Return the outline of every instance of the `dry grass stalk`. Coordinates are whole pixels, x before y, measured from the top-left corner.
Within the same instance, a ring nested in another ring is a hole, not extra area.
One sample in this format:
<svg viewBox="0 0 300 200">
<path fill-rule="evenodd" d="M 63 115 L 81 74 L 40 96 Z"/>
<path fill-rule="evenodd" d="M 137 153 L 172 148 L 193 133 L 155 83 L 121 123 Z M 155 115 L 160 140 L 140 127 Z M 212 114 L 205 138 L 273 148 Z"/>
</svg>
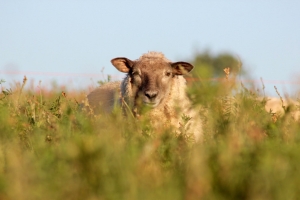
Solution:
<svg viewBox="0 0 300 200">
<path fill-rule="evenodd" d="M 276 91 L 276 92 L 280 98 L 282 109 L 283 107 L 284 113 L 286 110 L 286 106 L 284 104 L 283 99 L 279 92 L 280 91 L 278 91 L 276 86 L 274 86 L 274 87 Z"/>
</svg>

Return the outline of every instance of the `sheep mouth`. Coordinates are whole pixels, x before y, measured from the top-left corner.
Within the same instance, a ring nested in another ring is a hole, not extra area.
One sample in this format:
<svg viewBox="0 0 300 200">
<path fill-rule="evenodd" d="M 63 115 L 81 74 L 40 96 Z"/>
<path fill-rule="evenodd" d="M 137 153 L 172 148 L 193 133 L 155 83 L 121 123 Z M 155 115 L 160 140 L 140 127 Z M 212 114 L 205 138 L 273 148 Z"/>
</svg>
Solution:
<svg viewBox="0 0 300 200">
<path fill-rule="evenodd" d="M 163 98 L 158 97 L 154 99 L 151 99 L 143 97 L 142 100 L 143 105 L 147 107 L 154 108 L 160 105 L 163 99 Z"/>
<path fill-rule="evenodd" d="M 158 106 L 159 104 L 159 102 L 144 102 L 144 105 L 149 107 L 154 108 Z"/>
<path fill-rule="evenodd" d="M 157 107 L 160 103 L 162 101 L 158 100 L 152 101 L 145 100 L 144 99 L 143 104 L 148 107 L 153 108 Z"/>
</svg>

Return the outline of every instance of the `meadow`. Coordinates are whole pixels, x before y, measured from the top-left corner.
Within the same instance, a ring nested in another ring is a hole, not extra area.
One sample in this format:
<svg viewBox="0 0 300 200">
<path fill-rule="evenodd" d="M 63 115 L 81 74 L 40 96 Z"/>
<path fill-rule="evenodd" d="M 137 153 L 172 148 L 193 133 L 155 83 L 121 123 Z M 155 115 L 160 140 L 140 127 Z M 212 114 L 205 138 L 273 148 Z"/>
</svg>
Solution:
<svg viewBox="0 0 300 200">
<path fill-rule="evenodd" d="M 25 89 L 26 79 L 12 88 L 8 88 L 5 82 L 1 81 L 2 91 L 0 98 L 0 199 L 10 200 L 23 199 L 69 199 L 83 199 L 87 200 L 102 199 L 173 199 L 298 199 L 300 195 L 300 120 L 293 117 L 292 111 L 299 109 L 300 100 L 297 105 L 281 105 L 285 111 L 284 115 L 271 110 L 267 112 L 264 108 L 268 98 L 264 96 L 264 84 L 258 89 L 251 86 L 245 86 L 240 82 L 225 75 L 222 81 L 199 81 L 191 83 L 187 92 L 194 105 L 201 105 L 201 117 L 203 121 L 204 139 L 200 142 L 196 142 L 191 139 L 189 129 L 183 124 L 181 130 L 155 130 L 147 123 L 147 119 L 141 120 L 123 116 L 121 109 L 116 106 L 112 115 L 95 115 L 89 110 L 79 108 L 84 96 L 83 91 L 62 91 L 56 87 L 51 90 L 39 90 Z M 278 99 L 283 96 L 278 92 Z"/>
</svg>

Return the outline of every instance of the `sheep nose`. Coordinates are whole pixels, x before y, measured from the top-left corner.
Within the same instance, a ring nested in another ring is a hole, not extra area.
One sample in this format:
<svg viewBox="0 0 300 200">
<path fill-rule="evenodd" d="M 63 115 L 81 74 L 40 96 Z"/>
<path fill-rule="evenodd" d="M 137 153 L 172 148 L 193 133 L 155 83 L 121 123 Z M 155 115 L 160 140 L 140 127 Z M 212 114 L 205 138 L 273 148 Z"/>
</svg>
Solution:
<svg viewBox="0 0 300 200">
<path fill-rule="evenodd" d="M 145 92 L 145 96 L 147 96 L 150 100 L 155 98 L 157 96 L 158 92 L 156 91 L 148 90 L 146 91 Z"/>
</svg>

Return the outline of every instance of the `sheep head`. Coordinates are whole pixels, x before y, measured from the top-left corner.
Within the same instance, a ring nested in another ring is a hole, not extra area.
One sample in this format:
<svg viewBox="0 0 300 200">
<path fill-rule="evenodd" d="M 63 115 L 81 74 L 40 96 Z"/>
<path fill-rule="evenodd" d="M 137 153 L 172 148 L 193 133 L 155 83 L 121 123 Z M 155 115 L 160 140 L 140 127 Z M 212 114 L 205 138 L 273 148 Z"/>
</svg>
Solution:
<svg viewBox="0 0 300 200">
<path fill-rule="evenodd" d="M 189 73 L 193 69 L 192 65 L 186 62 L 171 62 L 164 57 L 163 54 L 151 52 L 140 57 L 140 59 L 133 61 L 129 59 L 124 57 L 120 57 L 112 59 L 111 62 L 120 72 L 127 73 L 128 82 L 128 86 L 132 92 L 132 99 L 134 99 L 134 105 L 145 105 L 154 108 L 160 105 L 168 95 L 171 87 L 172 87 L 172 81 L 178 76 L 183 75 Z"/>
</svg>

